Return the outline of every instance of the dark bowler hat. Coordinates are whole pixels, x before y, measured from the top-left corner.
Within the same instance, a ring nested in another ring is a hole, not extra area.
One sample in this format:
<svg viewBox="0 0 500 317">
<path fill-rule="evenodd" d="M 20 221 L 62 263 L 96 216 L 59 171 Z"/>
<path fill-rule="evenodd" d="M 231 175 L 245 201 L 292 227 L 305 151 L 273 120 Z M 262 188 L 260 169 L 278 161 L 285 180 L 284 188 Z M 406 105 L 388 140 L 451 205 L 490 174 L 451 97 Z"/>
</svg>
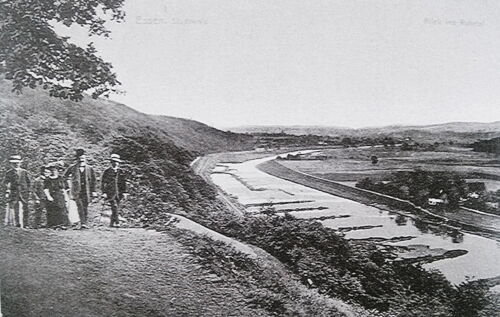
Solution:
<svg viewBox="0 0 500 317">
<path fill-rule="evenodd" d="M 79 148 L 75 150 L 75 157 L 78 158 L 85 154 L 85 153 L 84 149 Z"/>
</svg>

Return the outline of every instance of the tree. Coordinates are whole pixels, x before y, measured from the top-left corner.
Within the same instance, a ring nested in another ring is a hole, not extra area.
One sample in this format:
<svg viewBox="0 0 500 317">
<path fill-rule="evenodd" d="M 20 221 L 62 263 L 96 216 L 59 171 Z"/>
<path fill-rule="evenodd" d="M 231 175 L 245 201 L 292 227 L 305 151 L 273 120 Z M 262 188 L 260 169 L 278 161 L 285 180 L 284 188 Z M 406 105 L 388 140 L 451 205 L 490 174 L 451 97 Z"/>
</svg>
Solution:
<svg viewBox="0 0 500 317">
<path fill-rule="evenodd" d="M 355 187 L 365 189 L 371 190 L 373 189 L 375 185 L 373 181 L 369 178 L 363 178 L 362 180 L 358 181 L 355 185 Z"/>
<path fill-rule="evenodd" d="M 456 293 L 453 299 L 453 312 L 452 316 L 456 317 L 469 316 L 478 316 L 478 313 L 487 306 L 490 302 L 488 295 L 489 288 L 487 283 L 483 280 L 471 281 L 468 277 L 465 282 L 463 282 L 456 287 Z"/>
<path fill-rule="evenodd" d="M 480 140 L 472 144 L 471 145 L 474 151 L 479 152 L 486 152 L 500 154 L 500 137 L 499 137 L 487 140 Z"/>
<path fill-rule="evenodd" d="M 382 145 L 383 143 L 384 147 L 388 147 L 389 146 L 394 147 L 395 143 L 394 139 L 391 137 L 385 137 L 382 141 Z"/>
<path fill-rule="evenodd" d="M 351 138 L 349 137 L 344 137 L 341 142 L 344 147 L 348 147 L 352 145 L 353 143 Z"/>
<path fill-rule="evenodd" d="M 403 151 L 407 151 L 412 150 L 412 148 L 407 142 L 403 142 L 402 147 L 401 145 L 401 150 Z"/>
<path fill-rule="evenodd" d="M 0 0 L 0 75 L 13 82 L 13 91 L 20 93 L 24 87 L 34 88 L 39 86 L 48 91 L 51 96 L 78 101 L 82 99 L 84 92 L 89 92 L 94 99 L 102 95 L 108 96 L 110 92 L 115 91 L 114 87 L 120 84 L 112 70 L 112 65 L 96 55 L 97 51 L 91 42 L 85 49 L 69 42 L 69 38 L 58 35 L 54 30 L 53 25 L 60 24 L 67 26 L 78 25 L 87 29 L 90 36 L 94 35 L 108 37 L 110 32 L 104 25 L 106 17 L 118 22 L 122 21 L 125 15 L 122 9 L 123 0 Z"/>
</svg>

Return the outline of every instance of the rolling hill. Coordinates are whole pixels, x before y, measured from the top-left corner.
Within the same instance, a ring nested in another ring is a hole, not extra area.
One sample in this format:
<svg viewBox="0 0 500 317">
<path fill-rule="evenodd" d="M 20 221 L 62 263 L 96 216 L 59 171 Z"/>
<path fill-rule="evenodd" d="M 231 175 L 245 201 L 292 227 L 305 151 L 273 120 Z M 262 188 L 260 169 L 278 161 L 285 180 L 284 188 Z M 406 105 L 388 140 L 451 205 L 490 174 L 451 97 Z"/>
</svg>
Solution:
<svg viewBox="0 0 500 317">
<path fill-rule="evenodd" d="M 488 139 L 500 136 L 500 121 L 497 121 L 489 123 L 469 122 L 454 122 L 448 123 L 417 126 L 409 126 L 397 125 L 378 127 L 355 128 L 320 126 L 285 126 L 281 125 L 271 126 L 244 126 L 229 128 L 230 131 L 241 133 L 284 133 L 296 135 L 319 135 L 339 137 L 348 136 L 360 137 L 385 136 L 397 138 L 410 138 L 418 142 L 452 141 L 460 143 L 470 143 L 480 139 Z"/>
<path fill-rule="evenodd" d="M 94 141 L 100 141 L 117 134 L 130 134 L 147 131 L 160 135 L 172 141 L 178 146 L 197 153 L 203 153 L 233 149 L 249 148 L 247 143 L 251 140 L 251 136 L 221 131 L 196 121 L 172 117 L 149 115 L 137 111 L 125 105 L 108 100 L 87 98 L 78 103 L 49 97 L 45 92 L 38 90 L 25 89 L 20 96 L 10 92 L 10 84 L 5 80 L 0 80 L 0 109 L 2 113 L 2 118 L 22 118 L 25 124 L 35 132 L 45 133 L 70 131 L 75 130 L 83 137 L 88 136 Z M 7 121 L 3 126 L 9 126 Z"/>
</svg>

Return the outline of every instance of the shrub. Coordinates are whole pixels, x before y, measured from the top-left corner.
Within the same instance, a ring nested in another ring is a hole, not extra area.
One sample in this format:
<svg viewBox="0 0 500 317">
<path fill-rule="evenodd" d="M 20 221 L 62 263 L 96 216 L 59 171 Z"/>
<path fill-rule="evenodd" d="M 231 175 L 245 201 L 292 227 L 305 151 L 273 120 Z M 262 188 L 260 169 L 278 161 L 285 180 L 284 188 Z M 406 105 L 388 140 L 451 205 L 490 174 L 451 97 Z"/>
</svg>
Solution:
<svg viewBox="0 0 500 317">
<path fill-rule="evenodd" d="M 489 288 L 486 282 L 481 280 L 475 281 L 470 281 L 468 278 L 467 281 L 463 282 L 457 286 L 455 291 L 456 293 L 452 301 L 453 309 L 452 317 L 463 317 L 468 316 L 472 317 L 477 316 L 481 310 L 488 306 L 490 302 L 488 298 L 488 292 Z"/>
</svg>

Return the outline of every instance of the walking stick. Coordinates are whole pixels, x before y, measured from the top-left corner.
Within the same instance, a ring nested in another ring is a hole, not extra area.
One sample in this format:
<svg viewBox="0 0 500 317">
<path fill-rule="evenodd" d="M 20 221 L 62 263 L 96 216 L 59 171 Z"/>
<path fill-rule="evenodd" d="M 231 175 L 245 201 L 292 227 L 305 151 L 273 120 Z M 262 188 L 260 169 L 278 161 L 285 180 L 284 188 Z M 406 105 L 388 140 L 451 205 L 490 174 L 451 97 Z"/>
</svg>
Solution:
<svg viewBox="0 0 500 317">
<path fill-rule="evenodd" d="M 4 316 L 2 315 L 1 306 L 1 279 L 0 282 L 0 317 Z"/>
<path fill-rule="evenodd" d="M 10 224 L 10 210 L 9 205 L 7 202 L 6 211 L 5 209 L 5 214 L 4 225 L 7 226 Z"/>
<path fill-rule="evenodd" d="M 19 201 L 17 205 L 17 211 L 18 215 L 19 223 L 20 228 L 24 228 L 24 214 L 23 209 L 24 211 L 24 206 L 23 202 Z"/>
</svg>

